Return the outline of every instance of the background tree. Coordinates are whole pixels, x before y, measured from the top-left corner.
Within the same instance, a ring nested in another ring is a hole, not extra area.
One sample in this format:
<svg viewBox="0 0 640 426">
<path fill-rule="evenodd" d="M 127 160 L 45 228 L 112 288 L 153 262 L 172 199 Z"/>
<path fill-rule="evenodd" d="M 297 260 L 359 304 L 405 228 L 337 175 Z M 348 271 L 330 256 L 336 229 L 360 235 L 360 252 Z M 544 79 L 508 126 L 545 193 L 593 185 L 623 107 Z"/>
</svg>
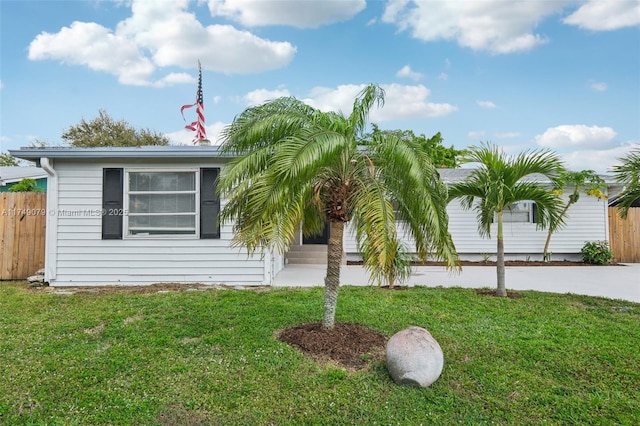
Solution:
<svg viewBox="0 0 640 426">
<path fill-rule="evenodd" d="M 294 98 L 281 98 L 244 110 L 225 131 L 222 151 L 237 157 L 222 171 L 218 189 L 229 201 L 221 212 L 222 220 L 234 220 L 234 244 L 246 246 L 251 253 L 258 247 L 277 248 L 282 253 L 289 247 L 300 225 L 305 236 L 320 234 L 327 220 L 330 224 L 325 285 L 323 328 L 334 327 L 343 250 L 344 223 L 350 222 L 354 228 L 359 249 L 372 279 L 381 281 L 396 276 L 393 269 L 405 265 L 395 257 L 404 255 L 396 230 L 396 218 L 406 221 L 408 231 L 415 241 L 417 254 L 423 259 L 432 254 L 453 266 L 459 262 L 448 228 L 448 217 L 446 211 L 447 191 L 426 151 L 413 140 L 400 139 L 392 134 L 377 132 L 363 145 L 362 138 L 370 111 L 375 105 L 382 106 L 385 94 L 378 85 L 369 85 L 357 96 L 350 116 L 317 110 Z"/>
<path fill-rule="evenodd" d="M 640 199 L 640 148 L 635 148 L 628 153 L 625 157 L 620 158 L 621 164 L 613 167 L 613 173 L 616 181 L 624 185 L 624 189 L 616 199 L 616 203 L 619 213 L 622 218 L 626 218 L 630 207 Z"/>
<path fill-rule="evenodd" d="M 474 169 L 464 181 L 454 184 L 449 190 L 450 200 L 459 199 L 464 209 L 473 209 L 477 212 L 478 230 L 482 237 L 491 237 L 491 227 L 495 216 L 497 223 L 497 296 L 507 296 L 505 278 L 503 218 L 504 213 L 512 204 L 522 201 L 532 201 L 536 203 L 538 215 L 537 220 L 537 228 L 542 228 L 559 219 L 561 208 L 561 199 L 535 180 L 526 178 L 536 174 L 540 174 L 550 179 L 555 185 L 563 169 L 562 163 L 556 154 L 546 150 L 536 151 L 526 151 L 514 157 L 506 156 L 497 146 L 488 144 L 472 147 L 462 159 L 462 163 L 478 163 L 478 168 Z"/>
<path fill-rule="evenodd" d="M 606 188 L 606 183 L 597 173 L 592 170 L 583 170 L 579 172 L 573 172 L 564 170 L 561 174 L 554 189 L 556 195 L 561 196 L 565 188 L 573 189 L 567 201 L 562 208 L 559 219 L 550 223 L 543 251 L 543 261 L 550 261 L 550 256 L 548 251 L 552 234 L 562 227 L 569 208 L 579 200 L 581 191 L 585 190 L 586 194 L 601 199 L 607 198 L 602 190 Z"/>
<path fill-rule="evenodd" d="M 372 131 L 363 137 L 365 144 L 374 139 L 374 136 L 385 135 L 392 136 L 405 141 L 411 141 L 420 145 L 424 149 L 434 165 L 440 168 L 453 168 L 460 167 L 457 158 L 463 154 L 465 150 L 457 150 L 452 146 L 447 148 L 443 144 L 444 140 L 440 132 L 436 133 L 432 137 L 428 138 L 423 134 L 416 136 L 412 130 L 380 130 L 376 124 L 372 124 Z"/>
<path fill-rule="evenodd" d="M 62 139 L 72 146 L 77 147 L 105 147 L 109 146 L 118 147 L 134 146 L 157 145 L 169 145 L 169 139 L 161 133 L 157 133 L 147 129 L 135 129 L 129 123 L 124 120 L 115 120 L 109 116 L 107 112 L 103 110 L 99 110 L 99 116 L 87 122 L 84 118 L 76 125 L 72 126 L 62 134 Z"/>
<path fill-rule="evenodd" d="M 20 161 L 20 160 L 14 157 L 10 154 L 7 152 L 2 152 L 4 153 L 0 153 L 0 166 L 21 166 Z"/>
</svg>

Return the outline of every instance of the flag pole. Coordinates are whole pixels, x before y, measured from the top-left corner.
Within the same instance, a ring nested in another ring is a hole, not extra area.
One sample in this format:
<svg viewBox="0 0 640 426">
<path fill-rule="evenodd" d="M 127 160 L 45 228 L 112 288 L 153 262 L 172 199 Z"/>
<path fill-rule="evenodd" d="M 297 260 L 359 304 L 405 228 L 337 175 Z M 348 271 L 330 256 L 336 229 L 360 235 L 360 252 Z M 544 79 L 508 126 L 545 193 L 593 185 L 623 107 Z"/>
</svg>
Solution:
<svg viewBox="0 0 640 426">
<path fill-rule="evenodd" d="M 206 132 L 204 110 L 204 104 L 202 88 L 202 78 L 201 63 L 198 59 L 198 86 L 196 94 L 196 100 L 194 104 L 183 105 L 180 111 L 184 120 L 186 121 L 184 114 L 184 110 L 196 106 L 196 120 L 184 127 L 188 130 L 196 132 L 196 134 L 193 140 L 193 145 L 197 144 L 202 146 L 206 146 L 210 145 L 210 141 L 206 138 Z"/>
</svg>

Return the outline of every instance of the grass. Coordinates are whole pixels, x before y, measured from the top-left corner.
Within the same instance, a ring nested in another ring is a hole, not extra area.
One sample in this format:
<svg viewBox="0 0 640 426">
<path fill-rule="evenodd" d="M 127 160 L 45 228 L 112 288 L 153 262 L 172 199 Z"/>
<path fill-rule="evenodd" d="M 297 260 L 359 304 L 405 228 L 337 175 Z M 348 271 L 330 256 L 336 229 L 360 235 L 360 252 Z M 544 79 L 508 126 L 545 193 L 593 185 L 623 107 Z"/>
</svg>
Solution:
<svg viewBox="0 0 640 426">
<path fill-rule="evenodd" d="M 523 292 L 524 299 L 508 299 L 480 296 L 470 289 L 415 288 L 405 291 L 387 291 L 376 288 L 341 287 L 337 320 L 365 325 L 389 336 L 410 325 L 425 326 L 442 345 L 446 363 L 440 379 L 427 389 L 395 386 L 383 363 L 374 363 L 366 370 L 349 371 L 334 365 L 316 363 L 273 337 L 277 329 L 322 318 L 322 289 L 285 289 L 260 292 L 223 290 L 177 292 L 157 294 L 60 295 L 32 292 L 21 282 L 0 282 L 0 423 L 14 425 L 89 425 L 93 424 L 182 425 L 219 424 L 231 425 L 442 424 L 576 424 L 637 425 L 640 421 L 640 304 L 581 296 Z"/>
</svg>

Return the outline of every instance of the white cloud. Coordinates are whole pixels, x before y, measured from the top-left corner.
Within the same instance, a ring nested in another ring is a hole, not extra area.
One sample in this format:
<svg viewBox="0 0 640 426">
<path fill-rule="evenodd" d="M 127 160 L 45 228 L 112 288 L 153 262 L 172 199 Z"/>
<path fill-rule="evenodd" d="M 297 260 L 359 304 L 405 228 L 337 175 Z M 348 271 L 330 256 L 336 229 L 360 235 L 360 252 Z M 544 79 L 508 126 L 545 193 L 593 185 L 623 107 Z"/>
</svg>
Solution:
<svg viewBox="0 0 640 426">
<path fill-rule="evenodd" d="M 602 92 L 606 91 L 608 88 L 608 87 L 607 83 L 601 82 L 595 82 L 590 84 L 591 89 L 595 91 Z"/>
<path fill-rule="evenodd" d="M 195 133 L 186 129 L 182 129 L 177 131 L 163 134 L 169 139 L 171 144 L 178 145 L 193 145 L 193 141 Z M 216 122 L 205 126 L 207 137 L 210 141 L 212 145 L 218 145 L 222 142 L 220 138 L 222 132 L 229 123 Z"/>
<path fill-rule="evenodd" d="M 248 106 L 253 106 L 258 105 L 270 100 L 276 99 L 282 97 L 287 97 L 291 95 L 288 90 L 284 88 L 281 88 L 276 90 L 258 89 L 251 92 L 244 96 L 245 101 Z"/>
<path fill-rule="evenodd" d="M 418 81 L 422 79 L 424 75 L 418 72 L 413 71 L 409 65 L 406 65 L 400 69 L 396 74 L 396 77 L 405 77 L 410 79 L 414 81 Z"/>
<path fill-rule="evenodd" d="M 29 46 L 28 59 L 35 60 L 53 59 L 73 65 L 84 65 L 93 70 L 104 71 L 118 76 L 119 81 L 124 84 L 135 85 L 149 85 L 148 79 L 153 73 L 155 68 L 151 61 L 143 55 L 138 46 L 131 39 L 115 34 L 107 28 L 95 23 L 77 22 L 72 23 L 69 27 L 65 27 L 55 34 L 44 32 L 38 35 Z"/>
<path fill-rule="evenodd" d="M 478 140 L 485 136 L 486 132 L 481 130 L 477 131 L 470 131 L 466 134 L 469 139 Z"/>
<path fill-rule="evenodd" d="M 162 87 L 174 85 L 174 84 L 193 83 L 197 81 L 195 77 L 189 74 L 185 73 L 171 73 L 153 83 L 153 86 L 158 87 Z"/>
<path fill-rule="evenodd" d="M 457 107 L 447 103 L 431 103 L 426 100 L 430 93 L 429 89 L 421 85 L 409 86 L 396 84 L 380 85 L 385 91 L 385 103 L 382 109 L 372 109 L 370 118 L 374 122 L 380 122 L 413 118 L 422 118 L 444 116 L 456 111 Z M 304 102 L 323 111 L 342 111 L 346 116 L 352 112 L 354 98 L 366 85 L 362 85 L 341 85 L 334 89 L 321 87 L 314 88 Z"/>
<path fill-rule="evenodd" d="M 593 148 L 599 148 L 603 149 L 612 147 L 617 133 L 611 127 L 606 127 L 579 125 L 563 125 L 547 129 L 543 134 L 535 136 L 536 143 L 543 147 L 558 149 L 571 149 L 580 148 L 584 149 Z"/>
<path fill-rule="evenodd" d="M 92 22 L 75 22 L 56 33 L 41 32 L 30 44 L 28 57 L 32 60 L 57 60 L 63 63 L 86 66 L 91 69 L 116 75 L 122 84 L 161 87 L 173 84 L 192 82 L 193 78 L 181 73 L 172 73 L 154 80 L 154 75 L 161 67 L 173 67 L 190 68 L 201 58 L 203 68 L 228 73 L 257 73 L 282 67 L 288 64 L 296 53 L 296 48 L 287 42 L 276 42 L 260 38 L 246 31 L 240 31 L 228 25 L 215 25 L 203 26 L 188 9 L 189 0 L 174 0 L 170 2 L 151 2 L 140 0 L 133 0 L 131 4 L 132 15 L 119 23 L 114 30 Z"/>
<path fill-rule="evenodd" d="M 613 166 L 619 164 L 619 158 L 623 157 L 633 148 L 637 149 L 640 148 L 640 142 L 631 143 L 626 144 L 608 149 L 598 150 L 581 150 L 563 154 L 559 154 L 564 161 L 567 168 L 574 171 L 587 170 L 593 170 L 599 173 L 610 173 Z"/>
<path fill-rule="evenodd" d="M 448 80 L 448 74 L 447 74 L 444 72 L 443 72 L 439 74 L 438 79 L 443 80 Z"/>
<path fill-rule="evenodd" d="M 471 1 L 413 0 L 391 0 L 386 6 L 382 19 L 383 22 L 394 24 L 402 31 L 409 30 L 413 37 L 424 41 L 453 40 L 462 46 L 477 50 L 485 50 L 495 54 L 504 54 L 529 50 L 548 41 L 544 35 L 534 33 L 533 29 L 546 17 L 560 11 L 564 5 L 572 2 L 570 0 L 550 1 L 537 1 L 515 2 L 499 0 Z"/>
<path fill-rule="evenodd" d="M 615 30 L 627 27 L 640 26 L 640 2 L 636 0 L 591 0 L 563 20 L 564 24 L 574 25 L 588 30 L 601 31 Z"/>
<path fill-rule="evenodd" d="M 209 0 L 208 5 L 212 16 L 221 16 L 248 27 L 275 25 L 285 25 L 300 28 L 316 28 L 323 25 L 349 20 L 366 8 L 366 0 L 319 1 L 315 0 L 283 0 L 275 1 L 253 0 Z"/>
<path fill-rule="evenodd" d="M 477 102 L 476 100 L 476 104 L 482 108 L 487 109 L 492 109 L 497 108 L 497 105 L 494 103 L 490 101 L 482 101 L 478 100 Z"/>
</svg>

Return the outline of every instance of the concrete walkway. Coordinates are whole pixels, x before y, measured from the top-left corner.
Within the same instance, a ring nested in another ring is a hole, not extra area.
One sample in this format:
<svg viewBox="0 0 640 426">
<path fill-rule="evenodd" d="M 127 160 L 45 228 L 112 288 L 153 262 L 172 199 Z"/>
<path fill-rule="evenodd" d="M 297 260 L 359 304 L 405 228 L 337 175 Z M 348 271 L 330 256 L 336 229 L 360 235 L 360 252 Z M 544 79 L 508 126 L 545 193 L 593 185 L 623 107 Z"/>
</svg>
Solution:
<svg viewBox="0 0 640 426">
<path fill-rule="evenodd" d="M 618 299 L 640 303 L 640 263 L 615 266 L 562 266 L 506 267 L 507 290 L 531 290 L 560 293 L 570 293 Z M 432 266 L 413 267 L 413 274 L 407 284 L 411 286 L 480 288 L 485 287 L 496 288 L 496 268 L 488 266 L 465 266 L 460 274 L 454 274 L 442 267 Z M 324 285 L 326 265 L 288 265 L 275 277 L 272 287 L 307 287 Z M 362 266 L 343 265 L 341 271 L 341 285 L 369 286 L 367 273 Z"/>
</svg>

